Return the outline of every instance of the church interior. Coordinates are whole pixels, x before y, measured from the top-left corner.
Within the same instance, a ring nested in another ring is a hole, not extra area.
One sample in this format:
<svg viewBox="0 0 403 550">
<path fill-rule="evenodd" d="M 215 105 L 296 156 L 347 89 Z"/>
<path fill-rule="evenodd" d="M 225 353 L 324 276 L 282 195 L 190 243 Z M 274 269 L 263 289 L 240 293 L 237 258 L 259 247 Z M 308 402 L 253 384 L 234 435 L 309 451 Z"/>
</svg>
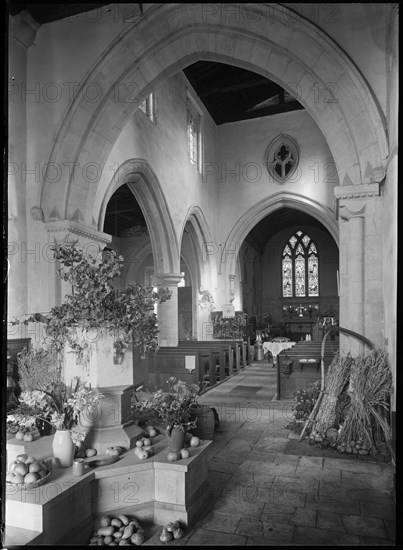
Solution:
<svg viewBox="0 0 403 550">
<path fill-rule="evenodd" d="M 119 292 L 131 285 L 168 288 L 171 298 L 154 306 L 158 322 L 158 350 L 153 358 L 134 349 L 129 377 L 114 374 L 114 365 L 94 367 L 106 371 L 90 380 L 108 396 L 97 434 L 98 455 L 112 444 L 131 447 L 138 434 L 128 420 L 132 388 L 159 387 L 172 375 L 190 383 L 206 383 L 218 390 L 256 364 L 273 376 L 278 404 L 320 377 L 321 366 L 333 359 L 324 355 L 326 329 L 331 329 L 326 345 L 341 354 L 360 355 L 366 341 L 385 350 L 391 375 L 388 422 L 391 427 L 390 451 L 395 465 L 397 358 L 398 4 L 391 3 L 350 3 L 242 4 L 29 3 L 9 0 L 7 151 L 8 162 L 7 231 L 7 359 L 16 357 L 27 344 L 40 348 L 43 335 L 38 325 L 10 322 L 38 312 L 44 315 L 63 301 L 70 287 L 56 276 L 59 265 L 52 257 L 52 246 L 75 244 L 89 254 L 111 249 L 122 257 L 120 274 L 114 284 Z M 188 525 L 193 523 L 213 446 L 205 444 L 187 468 L 163 463 L 131 471 L 123 456 L 125 472 L 97 477 L 98 488 L 146 475 L 150 485 L 137 495 L 142 503 L 154 502 L 153 517 L 160 525 L 172 520 L 171 509 Z M 89 531 L 89 517 L 124 507 L 110 496 L 79 505 L 69 528 L 52 534 L 51 524 L 68 509 L 55 501 L 46 509 L 43 489 L 40 497 L 41 521 L 37 520 L 36 501 L 25 500 L 23 491 L 12 493 L 3 520 L 13 543 L 62 545 Z M 158 487 L 158 474 L 187 493 L 170 502 L 165 487 Z M 313 360 L 286 365 L 295 348 Z M 53 483 L 70 482 L 67 468 Z M 79 488 L 95 483 L 87 473 Z M 111 406 L 120 412 L 112 427 Z M 20 517 L 29 517 L 27 535 Z M 377 534 L 382 546 L 389 536 Z M 227 544 L 219 538 L 205 544 Z M 199 482 L 193 467 L 203 471 Z M 240 383 L 248 387 L 247 371 Z"/>
</svg>

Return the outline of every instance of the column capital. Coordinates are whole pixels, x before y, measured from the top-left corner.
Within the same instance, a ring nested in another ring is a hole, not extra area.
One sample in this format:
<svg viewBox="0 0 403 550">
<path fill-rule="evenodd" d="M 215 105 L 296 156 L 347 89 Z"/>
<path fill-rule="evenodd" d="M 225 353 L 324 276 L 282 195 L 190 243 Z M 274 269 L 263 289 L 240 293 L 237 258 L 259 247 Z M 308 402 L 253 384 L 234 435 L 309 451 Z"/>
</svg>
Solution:
<svg viewBox="0 0 403 550">
<path fill-rule="evenodd" d="M 75 222 L 70 220 L 60 220 L 58 221 L 53 221 L 45 222 L 45 227 L 49 235 L 49 238 L 54 240 L 56 242 L 63 242 L 67 244 L 76 241 L 81 241 L 87 243 L 92 242 L 100 246 L 104 246 L 108 244 L 112 241 L 111 235 L 97 230 L 92 227 L 86 225 L 79 222 Z"/>
<path fill-rule="evenodd" d="M 178 283 L 180 283 L 182 279 L 182 274 L 174 273 L 160 273 L 152 276 L 152 284 L 158 286 L 177 287 Z"/>
<path fill-rule="evenodd" d="M 370 183 L 357 185 L 339 186 L 334 187 L 334 194 L 336 199 L 349 199 L 364 198 L 376 196 L 380 196 L 380 184 L 378 182 Z"/>
<path fill-rule="evenodd" d="M 38 29 L 39 29 L 40 25 L 31 15 L 28 11 L 24 10 L 18 14 L 12 17 L 11 21 L 13 36 L 18 43 L 22 46 L 27 49 L 34 43 Z"/>
</svg>

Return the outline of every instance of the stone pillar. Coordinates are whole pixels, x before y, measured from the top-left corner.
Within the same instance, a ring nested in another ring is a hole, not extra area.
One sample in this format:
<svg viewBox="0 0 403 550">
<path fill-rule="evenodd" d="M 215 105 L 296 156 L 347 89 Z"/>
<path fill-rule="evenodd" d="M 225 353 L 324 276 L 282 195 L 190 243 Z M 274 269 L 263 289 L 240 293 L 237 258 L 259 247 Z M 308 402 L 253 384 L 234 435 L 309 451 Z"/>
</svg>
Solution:
<svg viewBox="0 0 403 550">
<path fill-rule="evenodd" d="M 378 245 L 378 241 L 371 228 L 374 224 L 377 206 L 376 200 L 379 195 L 379 183 L 336 187 L 335 195 L 338 200 L 338 213 L 340 232 L 340 266 L 340 317 L 339 322 L 340 326 L 354 331 L 374 341 L 374 337 L 377 331 L 381 335 L 383 323 L 383 312 L 381 304 L 376 300 L 383 284 L 380 279 L 367 290 L 367 284 L 371 279 L 370 272 L 372 263 L 382 263 L 382 255 Z M 345 353 L 349 351 L 354 355 L 364 350 L 364 346 L 356 338 L 340 334 L 340 352 Z M 378 305 L 376 314 L 372 307 L 371 312 L 376 315 L 376 319 L 368 319 L 369 314 L 367 302 L 371 302 L 375 301 Z"/>
<path fill-rule="evenodd" d="M 86 433 L 85 446 L 96 448 L 99 453 L 103 453 L 110 446 L 120 446 L 130 449 L 143 432 L 134 422 L 131 417 L 130 403 L 134 380 L 134 371 L 135 367 L 132 351 L 127 351 L 122 364 L 115 364 L 113 354 L 113 337 L 105 331 L 94 329 L 83 334 L 82 339 L 91 345 L 84 361 L 77 360 L 77 355 L 66 347 L 63 374 L 65 383 L 69 384 L 74 376 L 78 376 L 83 382 L 87 382 L 102 395 L 100 409 L 89 418 L 82 418 L 82 427 Z M 74 243 L 88 255 L 96 257 L 104 247 L 111 242 L 111 236 L 81 223 L 69 220 L 47 222 L 49 249 L 55 243 L 68 245 Z M 51 260 L 52 256 L 49 250 L 49 291 L 51 304 L 59 304 L 70 290 L 69 285 L 56 276 L 57 263 Z"/>
<path fill-rule="evenodd" d="M 162 346 L 174 347 L 178 345 L 179 338 L 178 337 L 178 284 L 182 278 L 181 274 L 169 273 L 159 274 L 153 277 L 153 285 L 167 288 L 172 291 L 172 295 L 170 299 L 158 305 L 157 311 L 159 334 L 159 345 Z"/>
</svg>

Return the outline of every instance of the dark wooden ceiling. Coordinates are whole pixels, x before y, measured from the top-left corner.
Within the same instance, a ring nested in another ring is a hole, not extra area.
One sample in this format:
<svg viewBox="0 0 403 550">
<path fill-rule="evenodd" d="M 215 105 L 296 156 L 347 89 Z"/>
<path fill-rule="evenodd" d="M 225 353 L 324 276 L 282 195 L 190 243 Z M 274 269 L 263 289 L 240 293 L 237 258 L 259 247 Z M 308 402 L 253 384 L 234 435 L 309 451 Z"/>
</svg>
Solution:
<svg viewBox="0 0 403 550">
<path fill-rule="evenodd" d="M 217 125 L 290 111 L 303 109 L 302 105 L 279 85 L 263 76 L 236 66 L 210 61 L 199 61 L 184 69 L 184 73 L 199 97 Z"/>
<path fill-rule="evenodd" d="M 103 231 L 112 235 L 119 237 L 121 236 L 122 232 L 136 225 L 147 227 L 146 221 L 140 206 L 129 187 L 125 184 L 116 190 L 109 201 L 105 216 Z"/>
</svg>

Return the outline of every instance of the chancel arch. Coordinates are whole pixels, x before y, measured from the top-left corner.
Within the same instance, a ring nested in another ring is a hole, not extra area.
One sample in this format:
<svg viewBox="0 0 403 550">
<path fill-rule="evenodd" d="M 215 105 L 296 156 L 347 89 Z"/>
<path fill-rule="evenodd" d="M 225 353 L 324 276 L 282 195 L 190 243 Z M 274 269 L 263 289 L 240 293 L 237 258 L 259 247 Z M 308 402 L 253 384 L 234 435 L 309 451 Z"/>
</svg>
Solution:
<svg viewBox="0 0 403 550">
<path fill-rule="evenodd" d="M 333 212 L 328 208 L 310 199 L 309 200 L 292 193 L 281 192 L 268 197 L 266 200 L 260 201 L 248 210 L 236 223 L 228 236 L 222 249 L 221 258 L 221 272 L 225 275 L 225 279 L 236 273 L 236 264 L 238 261 L 238 255 L 230 252 L 237 249 L 237 243 L 242 243 L 252 228 L 264 218 L 279 209 L 285 207 L 305 212 L 323 224 L 338 245 L 339 239 L 339 234 L 338 225 L 334 218 Z"/>
<path fill-rule="evenodd" d="M 245 7 L 251 17 L 223 18 L 218 5 L 190 4 L 182 5 L 154 5 L 137 24 L 120 34 L 98 60 L 82 84 L 92 83 L 104 91 L 99 102 L 91 103 L 80 93 L 73 98 L 58 132 L 49 159 L 48 165 L 64 166 L 67 161 L 71 169 L 64 170 L 56 183 L 45 178 L 41 190 L 40 205 L 46 219 L 70 219 L 80 209 L 85 223 L 91 225 L 93 221 L 90 213 L 98 182 L 97 178 L 85 178 L 84 167 L 91 166 L 102 172 L 111 149 L 130 115 L 158 83 L 174 74 L 196 60 L 204 59 L 220 61 L 251 70 L 268 77 L 279 84 L 296 97 L 315 120 L 326 139 L 337 167 L 340 182 L 344 185 L 367 183 L 383 179 L 388 147 L 383 118 L 363 77 L 345 53 L 320 29 L 284 6 L 269 4 L 250 4 Z M 136 83 L 136 91 L 130 95 L 130 102 L 125 94 L 116 94 L 116 84 L 122 80 Z M 112 119 L 114 124 L 104 123 Z M 334 86 L 329 90 L 330 80 Z M 336 89 L 337 96 L 331 97 Z"/>
</svg>

